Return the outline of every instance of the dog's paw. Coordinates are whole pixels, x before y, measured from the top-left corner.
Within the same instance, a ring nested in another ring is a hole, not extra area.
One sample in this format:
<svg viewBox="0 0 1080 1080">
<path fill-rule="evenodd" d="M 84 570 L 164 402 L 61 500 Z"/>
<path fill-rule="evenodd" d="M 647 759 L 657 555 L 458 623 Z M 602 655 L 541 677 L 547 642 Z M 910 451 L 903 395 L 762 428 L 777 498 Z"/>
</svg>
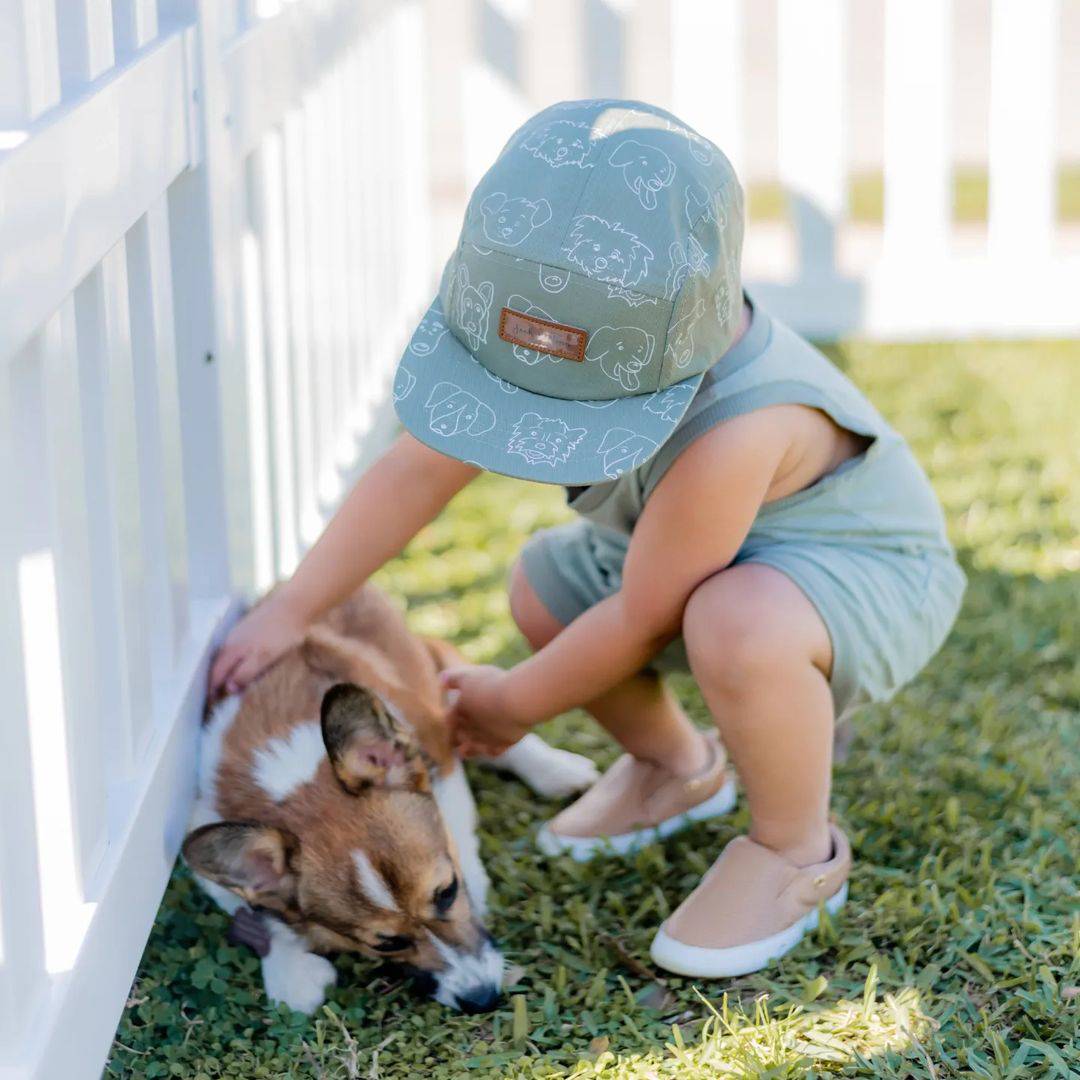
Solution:
<svg viewBox="0 0 1080 1080">
<path fill-rule="evenodd" d="M 599 778 L 599 772 L 595 764 L 585 756 L 551 746 L 538 739 L 539 745 L 531 745 L 528 757 L 518 765 L 517 774 L 535 793 L 547 798 L 561 798 L 586 790 Z"/>
<path fill-rule="evenodd" d="M 332 963 L 324 957 L 290 945 L 283 947 L 276 942 L 268 955 L 263 961 L 262 966 L 265 990 L 270 1001 L 275 1004 L 284 1004 L 292 1010 L 310 1015 L 325 1002 L 327 988 L 336 983 L 336 971 Z"/>
</svg>

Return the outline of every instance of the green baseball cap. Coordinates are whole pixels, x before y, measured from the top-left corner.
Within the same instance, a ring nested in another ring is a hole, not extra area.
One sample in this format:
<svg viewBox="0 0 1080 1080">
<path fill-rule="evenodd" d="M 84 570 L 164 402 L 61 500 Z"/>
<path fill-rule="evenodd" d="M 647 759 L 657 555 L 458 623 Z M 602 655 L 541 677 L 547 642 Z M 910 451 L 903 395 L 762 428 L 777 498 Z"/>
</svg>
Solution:
<svg viewBox="0 0 1080 1080">
<path fill-rule="evenodd" d="M 398 416 L 412 435 L 443 453 L 491 471 L 547 483 L 584 485 L 611 480 L 647 461 L 672 434 L 710 365 L 730 347 L 739 326 L 742 296 L 739 270 L 744 200 L 732 167 L 716 146 L 665 111 L 639 102 L 604 99 L 560 103 L 542 111 L 517 130 L 472 194 L 456 249 L 445 267 L 437 297 L 413 335 L 397 370 L 393 392 Z"/>
</svg>

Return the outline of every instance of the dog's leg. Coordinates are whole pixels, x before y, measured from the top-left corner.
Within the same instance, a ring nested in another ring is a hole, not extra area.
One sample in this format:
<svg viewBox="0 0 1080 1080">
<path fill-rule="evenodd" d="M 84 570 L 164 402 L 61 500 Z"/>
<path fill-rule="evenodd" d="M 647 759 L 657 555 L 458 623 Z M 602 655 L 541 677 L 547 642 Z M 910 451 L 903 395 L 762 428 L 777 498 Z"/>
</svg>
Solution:
<svg viewBox="0 0 1080 1080">
<path fill-rule="evenodd" d="M 463 877 L 474 911 L 478 917 L 483 917 L 487 907 L 486 899 L 490 881 L 480 859 L 475 802 L 461 763 L 457 761 L 448 776 L 436 778 L 432 785 L 432 791 L 447 827 L 455 843 Z"/>
<path fill-rule="evenodd" d="M 536 734 L 530 732 L 496 758 L 479 758 L 481 762 L 511 773 L 528 785 L 535 793 L 548 798 L 564 797 L 587 789 L 598 779 L 599 773 L 594 763 L 582 755 L 550 746 Z"/>
<path fill-rule="evenodd" d="M 284 1003 L 292 1010 L 310 1015 L 325 1001 L 327 989 L 336 982 L 336 970 L 329 960 L 308 950 L 302 938 L 289 927 L 275 918 L 267 918 L 266 923 L 270 938 L 270 950 L 261 962 L 265 990 L 270 1001 L 275 1004 Z"/>
</svg>

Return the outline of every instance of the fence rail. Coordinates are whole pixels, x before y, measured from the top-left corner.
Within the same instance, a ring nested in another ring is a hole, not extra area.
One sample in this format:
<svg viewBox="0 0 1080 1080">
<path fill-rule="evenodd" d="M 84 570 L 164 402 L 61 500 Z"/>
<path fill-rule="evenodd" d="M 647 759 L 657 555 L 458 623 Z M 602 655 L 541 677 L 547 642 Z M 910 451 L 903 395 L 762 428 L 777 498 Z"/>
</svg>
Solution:
<svg viewBox="0 0 1080 1080">
<path fill-rule="evenodd" d="M 970 33 L 971 0 L 775 0 L 370 0 L 0 0 L 0 534 L 0 683 L 6 710 L 0 729 L 0 1079 L 94 1076 L 105 1054 L 186 824 L 206 660 L 239 595 L 253 595 L 293 568 L 360 461 L 383 438 L 390 371 L 458 226 L 467 192 L 518 122 L 545 103 L 577 96 L 634 96 L 666 104 L 719 143 L 749 179 L 780 181 L 789 199 L 788 220 L 750 222 L 747 276 L 758 297 L 800 329 L 819 334 L 1075 333 L 1080 323 L 1080 251 L 1076 226 L 1057 220 L 1052 189 L 1059 161 L 1062 27 L 1080 39 L 1080 0 L 988 0 L 988 226 L 970 236 L 951 221 L 951 104 L 957 35 Z M 851 111 L 878 100 L 884 203 L 880 228 L 850 221 Z M 851 59 L 878 79 L 870 89 L 851 84 Z M 762 144 L 777 148 L 764 170 Z"/>
</svg>

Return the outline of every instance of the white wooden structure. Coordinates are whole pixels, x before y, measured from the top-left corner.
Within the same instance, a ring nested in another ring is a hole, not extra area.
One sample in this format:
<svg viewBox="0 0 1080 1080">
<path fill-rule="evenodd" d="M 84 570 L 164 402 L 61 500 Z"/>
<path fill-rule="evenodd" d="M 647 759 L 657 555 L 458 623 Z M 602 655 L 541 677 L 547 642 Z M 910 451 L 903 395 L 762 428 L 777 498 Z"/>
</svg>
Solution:
<svg viewBox="0 0 1080 1080">
<path fill-rule="evenodd" d="M 540 105 L 571 96 L 640 96 L 668 105 L 725 147 L 740 168 L 762 134 L 746 121 L 763 5 L 724 0 L 0 0 L 0 695 L 0 1079 L 92 1077 L 100 1068 L 185 827 L 207 658 L 235 603 L 290 571 L 364 456 L 382 440 L 391 369 L 456 229 L 469 187 L 518 121 Z M 791 195 L 792 226 L 753 225 L 746 245 L 749 281 L 770 306 L 808 332 L 921 335 L 1068 333 L 1080 328 L 1080 255 L 1074 234 L 1056 223 L 1053 199 L 1060 10 L 1079 0 L 990 0 L 989 125 L 990 218 L 985 237 L 966 238 L 949 221 L 949 88 L 953 24 L 949 0 L 882 0 L 884 227 L 858 231 L 847 220 L 849 84 L 838 76 L 851 54 L 852 8 L 843 0 L 778 0 L 774 10 L 776 174 Z"/>
<path fill-rule="evenodd" d="M 429 290 L 422 80 L 414 44 L 423 37 L 418 3 L 358 4 L 351 0 L 252 6 L 205 0 L 6 0 L 0 4 L 0 618 L 0 1077 L 86 1078 L 99 1073 L 183 833 L 190 799 L 208 652 L 236 594 L 258 590 L 289 569 L 320 526 L 378 415 L 400 347 Z"/>
</svg>

